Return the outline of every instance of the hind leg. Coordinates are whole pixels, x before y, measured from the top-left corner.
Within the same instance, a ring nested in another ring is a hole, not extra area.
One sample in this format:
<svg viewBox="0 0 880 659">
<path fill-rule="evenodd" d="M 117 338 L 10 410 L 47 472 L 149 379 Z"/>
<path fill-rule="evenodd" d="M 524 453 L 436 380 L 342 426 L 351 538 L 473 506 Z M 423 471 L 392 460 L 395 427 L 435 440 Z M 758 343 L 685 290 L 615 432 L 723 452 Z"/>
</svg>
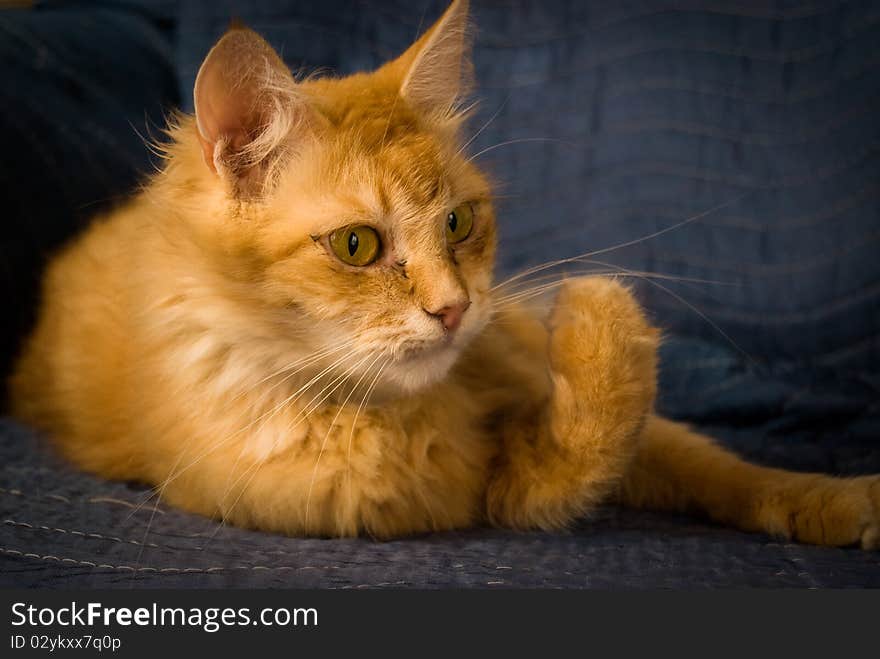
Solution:
<svg viewBox="0 0 880 659">
<path fill-rule="evenodd" d="M 640 308 L 626 288 L 616 282 L 596 277 L 571 280 L 562 287 L 550 323 L 549 366 L 552 386 L 548 400 L 536 402 L 537 410 L 524 411 L 519 417 L 509 421 L 503 431 L 503 447 L 487 490 L 488 518 L 495 524 L 520 528 L 557 528 L 565 525 L 608 496 L 625 471 L 635 450 L 640 431 L 654 402 L 657 332 L 648 325 Z"/>
<path fill-rule="evenodd" d="M 812 544 L 841 546 L 858 544 L 867 549 L 880 548 L 880 476 L 838 478 L 822 474 L 792 472 L 750 464 L 715 444 L 713 440 L 690 430 L 684 425 L 652 416 L 647 422 L 635 457 L 621 487 L 622 503 L 636 507 L 667 510 L 700 512 L 719 522 L 748 531 L 757 531 Z"/>
</svg>

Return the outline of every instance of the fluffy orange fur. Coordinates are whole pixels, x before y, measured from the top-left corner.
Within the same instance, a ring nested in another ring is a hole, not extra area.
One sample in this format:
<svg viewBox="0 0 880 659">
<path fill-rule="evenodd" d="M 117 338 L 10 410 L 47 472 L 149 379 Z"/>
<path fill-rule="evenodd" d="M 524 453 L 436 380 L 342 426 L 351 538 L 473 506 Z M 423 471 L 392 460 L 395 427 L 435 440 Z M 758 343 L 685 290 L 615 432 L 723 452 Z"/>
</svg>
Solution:
<svg viewBox="0 0 880 659">
<path fill-rule="evenodd" d="M 549 320 L 501 299 L 491 283 L 496 233 L 489 182 L 462 151 L 460 100 L 468 87 L 467 2 L 456 0 L 439 21 L 403 55 L 373 73 L 296 82 L 269 45 L 249 29 L 233 29 L 210 51 L 196 80 L 196 116 L 182 116 L 170 130 L 165 167 L 127 205 L 102 218 L 54 259 L 46 274 L 40 318 L 10 382 L 15 415 L 46 430 L 61 452 L 80 467 L 108 478 L 141 480 L 156 485 L 164 502 L 245 526 L 291 534 L 391 536 L 489 523 L 522 529 L 563 527 L 607 498 L 642 507 L 700 511 L 724 523 L 814 543 L 876 547 L 880 541 L 880 479 L 797 474 L 747 464 L 686 427 L 652 415 L 658 336 L 625 286 L 603 278 L 572 279 L 562 285 Z M 350 225 L 371 227 L 382 243 L 377 260 L 365 266 L 351 266 L 334 253 L 327 236 Z M 466 239 L 451 243 L 446 230 L 450 212 L 465 205 L 473 211 L 473 227 Z"/>
</svg>

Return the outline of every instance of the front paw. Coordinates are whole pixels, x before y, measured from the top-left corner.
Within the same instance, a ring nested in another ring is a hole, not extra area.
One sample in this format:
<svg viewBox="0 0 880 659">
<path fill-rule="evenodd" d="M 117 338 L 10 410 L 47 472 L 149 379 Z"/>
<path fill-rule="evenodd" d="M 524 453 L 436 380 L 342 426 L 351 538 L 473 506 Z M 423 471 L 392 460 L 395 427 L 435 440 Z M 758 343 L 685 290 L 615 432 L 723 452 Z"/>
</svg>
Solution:
<svg viewBox="0 0 880 659">
<path fill-rule="evenodd" d="M 562 285 L 550 321 L 551 338 L 550 351 L 551 369 L 590 387 L 600 386 L 608 390 L 640 388 L 647 399 L 653 400 L 656 377 L 657 350 L 659 342 L 659 332 L 649 324 L 642 309 L 628 288 L 613 279 L 601 277 L 587 277 L 569 280 Z"/>
</svg>

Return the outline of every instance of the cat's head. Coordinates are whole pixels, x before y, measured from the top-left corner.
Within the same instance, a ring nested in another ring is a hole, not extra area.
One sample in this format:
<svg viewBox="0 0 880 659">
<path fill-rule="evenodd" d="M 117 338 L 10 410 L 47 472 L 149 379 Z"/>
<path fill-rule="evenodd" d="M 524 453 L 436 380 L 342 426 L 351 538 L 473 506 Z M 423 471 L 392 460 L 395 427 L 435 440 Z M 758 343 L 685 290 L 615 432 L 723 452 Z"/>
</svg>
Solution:
<svg viewBox="0 0 880 659">
<path fill-rule="evenodd" d="M 292 335 L 317 352 L 327 350 L 327 361 L 343 358 L 338 368 L 351 368 L 355 375 L 372 375 L 384 364 L 383 379 L 411 392 L 444 377 L 466 344 L 485 326 L 491 313 L 490 290 L 495 243 L 495 226 L 488 182 L 464 152 L 462 99 L 467 90 L 470 71 L 466 0 L 455 0 L 436 24 L 399 58 L 372 72 L 341 78 L 295 79 L 277 54 L 255 31 L 234 27 L 213 48 L 201 66 L 195 86 L 196 129 L 204 167 L 223 199 L 224 226 L 216 234 L 235 237 L 223 247 L 233 269 L 243 273 L 259 303 L 253 322 L 284 317 Z"/>
</svg>

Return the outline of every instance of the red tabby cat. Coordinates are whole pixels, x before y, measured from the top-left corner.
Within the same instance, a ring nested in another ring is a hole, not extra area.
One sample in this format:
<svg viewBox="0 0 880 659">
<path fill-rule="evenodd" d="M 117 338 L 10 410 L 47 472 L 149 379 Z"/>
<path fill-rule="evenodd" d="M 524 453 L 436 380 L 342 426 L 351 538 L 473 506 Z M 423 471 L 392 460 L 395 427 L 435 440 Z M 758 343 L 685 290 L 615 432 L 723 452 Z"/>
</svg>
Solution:
<svg viewBox="0 0 880 659">
<path fill-rule="evenodd" d="M 165 167 L 124 207 L 100 220 L 56 258 L 46 274 L 41 314 L 11 382 L 15 414 L 49 432 L 62 453 L 79 466 L 106 477 L 155 483 L 164 501 L 245 526 L 293 534 L 390 536 L 488 523 L 522 529 L 563 527 L 606 499 L 656 509 L 701 511 L 719 522 L 812 543 L 877 547 L 880 542 L 880 477 L 844 478 L 789 472 L 747 464 L 699 434 L 653 414 L 658 336 L 625 286 L 603 277 L 566 280 L 546 323 L 500 293 L 491 283 L 496 233 L 490 183 L 463 151 L 461 99 L 469 76 L 466 0 L 456 0 L 434 26 L 400 57 L 371 73 L 296 81 L 270 46 L 250 29 L 233 28 L 214 46 L 201 67 L 194 89 L 195 116 L 182 116 L 171 129 Z"/>
</svg>

